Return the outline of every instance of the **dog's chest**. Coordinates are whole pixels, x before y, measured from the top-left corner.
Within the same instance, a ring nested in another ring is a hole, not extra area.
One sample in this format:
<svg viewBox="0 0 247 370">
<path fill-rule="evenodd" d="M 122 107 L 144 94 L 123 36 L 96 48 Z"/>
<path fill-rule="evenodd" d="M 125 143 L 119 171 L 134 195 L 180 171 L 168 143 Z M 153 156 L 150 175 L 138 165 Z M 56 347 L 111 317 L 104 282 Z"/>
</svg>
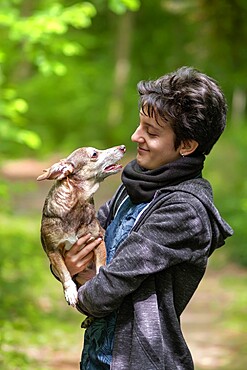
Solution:
<svg viewBox="0 0 247 370">
<path fill-rule="evenodd" d="M 71 186 L 69 190 L 65 187 L 60 187 L 54 186 L 47 198 L 43 209 L 42 232 L 44 236 L 44 239 L 51 237 L 54 245 L 64 245 L 67 250 L 82 236 L 91 233 L 93 237 L 103 236 L 102 229 L 96 217 L 95 206 L 94 208 L 93 199 L 87 201 L 83 200 L 83 196 L 80 191 L 72 191 Z M 49 245 L 48 240 L 45 244 Z"/>
</svg>

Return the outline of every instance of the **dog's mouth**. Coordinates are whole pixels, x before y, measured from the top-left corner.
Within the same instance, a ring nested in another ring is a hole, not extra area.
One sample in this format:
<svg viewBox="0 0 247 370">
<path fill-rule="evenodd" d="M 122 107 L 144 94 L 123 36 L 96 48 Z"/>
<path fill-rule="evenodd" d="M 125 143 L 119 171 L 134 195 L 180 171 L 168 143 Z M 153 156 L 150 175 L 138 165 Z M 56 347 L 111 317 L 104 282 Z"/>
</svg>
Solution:
<svg viewBox="0 0 247 370">
<path fill-rule="evenodd" d="M 102 173 L 103 177 L 106 177 L 112 174 L 115 174 L 122 170 L 123 167 L 119 162 L 123 156 L 126 150 L 126 148 L 124 145 L 120 145 L 122 146 L 114 147 L 108 150 L 108 157 L 104 164 L 105 164 L 105 166 Z"/>
<path fill-rule="evenodd" d="M 118 164 L 113 164 L 111 165 L 110 165 L 104 168 L 104 172 L 106 173 L 119 172 L 123 167 L 122 165 Z"/>
</svg>

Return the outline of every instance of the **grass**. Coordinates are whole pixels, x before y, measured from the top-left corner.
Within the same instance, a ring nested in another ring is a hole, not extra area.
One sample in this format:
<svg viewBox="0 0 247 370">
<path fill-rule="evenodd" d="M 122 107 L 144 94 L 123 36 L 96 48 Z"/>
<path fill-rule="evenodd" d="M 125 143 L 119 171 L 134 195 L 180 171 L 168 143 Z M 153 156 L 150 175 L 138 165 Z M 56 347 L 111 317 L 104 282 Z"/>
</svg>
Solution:
<svg viewBox="0 0 247 370">
<path fill-rule="evenodd" d="M 247 319 L 247 293 L 246 289 L 247 279 L 247 275 L 246 270 L 237 270 L 234 268 L 231 274 L 221 277 L 221 285 L 225 293 L 231 295 L 231 300 L 223 306 L 222 326 L 228 333 L 228 345 L 231 349 L 232 354 L 229 365 L 222 370 L 244 370 L 246 367 L 247 358 L 246 347 Z"/>
<path fill-rule="evenodd" d="M 43 251 L 39 241 L 39 217 L 20 217 L 0 215 L 1 258 L 0 262 L 1 304 L 0 308 L 1 342 L 0 368 L 7 370 L 24 370 L 34 369 L 41 370 L 49 368 L 45 366 L 46 360 L 40 354 L 50 351 L 62 350 L 67 347 L 68 343 L 72 344 L 76 339 L 77 332 L 77 340 L 81 342 L 82 332 L 79 325 L 83 317 L 76 311 L 67 305 L 64 299 L 61 285 L 50 275 L 48 260 Z"/>
</svg>

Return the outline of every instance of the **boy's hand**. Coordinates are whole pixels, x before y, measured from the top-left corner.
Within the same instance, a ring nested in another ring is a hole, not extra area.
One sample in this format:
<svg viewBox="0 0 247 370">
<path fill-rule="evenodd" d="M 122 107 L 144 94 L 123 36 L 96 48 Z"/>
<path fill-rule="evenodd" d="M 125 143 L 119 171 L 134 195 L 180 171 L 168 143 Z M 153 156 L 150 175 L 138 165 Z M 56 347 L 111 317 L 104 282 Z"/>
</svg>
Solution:
<svg viewBox="0 0 247 370">
<path fill-rule="evenodd" d="M 72 277 L 77 274 L 84 271 L 89 264 L 94 265 L 94 255 L 93 251 L 95 247 L 102 243 L 102 238 L 98 238 L 94 240 L 90 241 L 92 237 L 91 234 L 87 234 L 79 239 L 71 248 L 70 250 L 65 253 L 64 257 L 65 263 Z M 94 269 L 89 269 L 93 271 L 91 271 L 91 277 L 95 275 Z"/>
</svg>

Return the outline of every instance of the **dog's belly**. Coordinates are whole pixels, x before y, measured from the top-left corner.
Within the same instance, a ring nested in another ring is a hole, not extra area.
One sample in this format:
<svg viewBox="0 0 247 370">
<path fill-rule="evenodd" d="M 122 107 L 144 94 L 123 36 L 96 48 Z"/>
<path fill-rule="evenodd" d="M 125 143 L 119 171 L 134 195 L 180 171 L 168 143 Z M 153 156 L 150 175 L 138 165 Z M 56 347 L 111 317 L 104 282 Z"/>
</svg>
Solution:
<svg viewBox="0 0 247 370">
<path fill-rule="evenodd" d="M 86 225 L 84 224 L 76 227 L 76 229 L 68 227 L 65 230 L 61 222 L 54 223 L 54 218 L 52 223 L 49 219 L 49 228 L 45 227 L 44 229 L 50 231 L 42 233 L 43 246 L 46 252 L 58 249 L 63 252 L 64 248 L 66 251 L 70 250 L 72 246 L 76 243 L 79 238 L 86 235 L 90 233 L 93 239 L 100 237 L 104 238 L 104 230 L 100 225 L 97 219 L 92 220 L 90 224 Z M 45 220 L 43 220 L 43 227 L 45 223 Z"/>
<path fill-rule="evenodd" d="M 64 244 L 64 248 L 66 251 L 70 250 L 73 245 L 77 242 L 78 238 L 75 234 L 74 237 L 72 234 L 71 236 L 66 239 L 67 240 L 63 240 L 58 244 Z"/>
<path fill-rule="evenodd" d="M 89 233 L 92 235 L 92 239 L 105 236 L 104 235 L 104 231 L 98 223 L 95 224 L 91 223 L 91 224 L 86 226 L 82 226 L 78 231 L 77 234 L 73 233 L 73 234 L 67 236 L 67 237 L 60 240 L 59 245 L 62 245 L 66 251 L 70 250 L 71 248 L 77 241 L 80 237 L 85 235 Z"/>
</svg>

